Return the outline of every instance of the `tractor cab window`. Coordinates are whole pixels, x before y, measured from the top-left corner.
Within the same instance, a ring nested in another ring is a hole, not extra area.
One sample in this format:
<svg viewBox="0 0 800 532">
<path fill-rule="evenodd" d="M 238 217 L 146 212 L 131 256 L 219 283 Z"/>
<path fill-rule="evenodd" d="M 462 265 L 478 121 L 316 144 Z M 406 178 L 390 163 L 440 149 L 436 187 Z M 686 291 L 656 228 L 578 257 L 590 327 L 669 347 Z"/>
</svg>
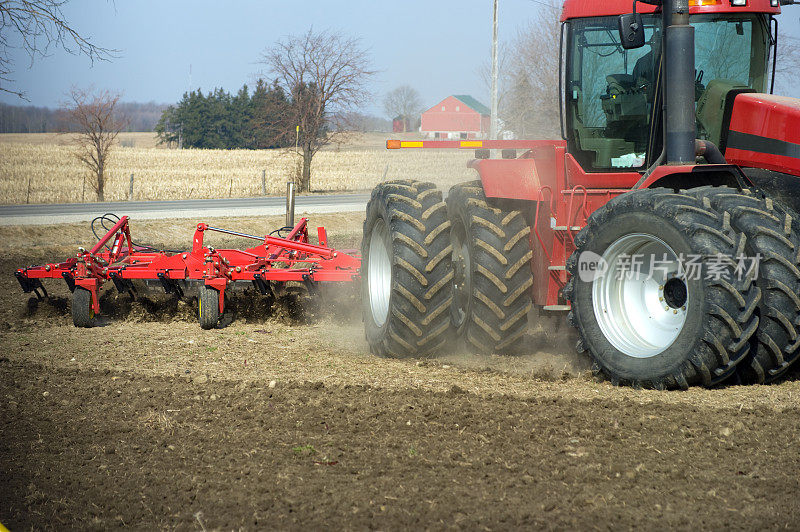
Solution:
<svg viewBox="0 0 800 532">
<path fill-rule="evenodd" d="M 768 20 L 765 15 L 752 14 L 708 14 L 692 16 L 691 23 L 695 29 L 695 60 L 696 70 L 695 95 L 697 102 L 697 125 L 698 137 L 710 140 L 724 149 L 724 126 L 725 100 L 730 90 L 752 90 L 756 92 L 766 92 L 768 64 L 771 40 Z"/>
<path fill-rule="evenodd" d="M 651 111 L 654 102 L 661 44 L 660 20 L 647 14 L 644 18 L 646 46 L 626 51 L 619 43 L 617 17 L 604 17 L 573 20 L 569 25 L 569 50 L 566 80 L 567 135 L 570 152 L 586 171 L 602 171 L 639 169 L 644 165 L 649 136 Z"/>
<path fill-rule="evenodd" d="M 698 78 L 701 82 L 700 87 L 715 79 L 727 80 L 733 83 L 753 88 L 758 92 L 763 92 L 765 88 L 769 33 L 767 21 L 763 15 L 749 14 L 735 15 L 725 14 L 723 15 L 700 15 L 691 17 L 691 23 L 695 30 L 695 59 Z"/>
</svg>

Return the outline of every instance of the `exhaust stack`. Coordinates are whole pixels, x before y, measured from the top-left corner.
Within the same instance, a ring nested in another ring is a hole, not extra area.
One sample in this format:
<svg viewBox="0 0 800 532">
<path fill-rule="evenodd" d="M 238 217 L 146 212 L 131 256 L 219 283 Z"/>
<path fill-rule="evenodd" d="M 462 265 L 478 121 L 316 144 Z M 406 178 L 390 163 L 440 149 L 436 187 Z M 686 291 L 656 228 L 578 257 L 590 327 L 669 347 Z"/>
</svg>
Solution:
<svg viewBox="0 0 800 532">
<path fill-rule="evenodd" d="M 665 139 L 667 164 L 678 165 L 695 163 L 695 145 L 696 131 L 694 101 L 695 74 L 694 29 L 689 23 L 689 0 L 664 0 L 664 39 L 665 83 L 664 87 L 665 115 Z"/>
</svg>

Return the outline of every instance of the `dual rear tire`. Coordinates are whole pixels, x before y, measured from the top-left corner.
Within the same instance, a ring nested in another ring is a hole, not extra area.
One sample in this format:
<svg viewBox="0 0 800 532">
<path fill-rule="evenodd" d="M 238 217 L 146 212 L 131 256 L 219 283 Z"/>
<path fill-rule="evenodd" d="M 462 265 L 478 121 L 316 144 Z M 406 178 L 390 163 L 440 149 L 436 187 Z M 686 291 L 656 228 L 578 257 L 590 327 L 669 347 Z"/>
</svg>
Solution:
<svg viewBox="0 0 800 532">
<path fill-rule="evenodd" d="M 462 337 L 471 351 L 484 354 L 513 352 L 528 327 L 527 317 L 532 305 L 530 294 L 533 282 L 530 264 L 532 254 L 529 242 L 530 228 L 519 210 L 504 210 L 488 204 L 480 181 L 454 185 L 447 196 L 447 209 L 451 224 L 450 234 L 453 248 L 454 300 L 451 311 L 452 321 L 457 336 Z"/>
<path fill-rule="evenodd" d="M 519 211 L 505 211 L 488 205 L 479 181 L 457 185 L 450 190 L 446 204 L 435 184 L 410 180 L 384 182 L 375 188 L 368 204 L 362 243 L 362 306 L 366 336 L 371 351 L 380 356 L 402 357 L 434 355 L 454 348 L 462 338 L 469 350 L 488 354 L 512 350 L 527 328 L 527 314 L 531 307 L 530 290 L 532 283 L 528 238 L 530 229 Z"/>
<path fill-rule="evenodd" d="M 796 219 L 766 199 L 724 187 L 707 187 L 676 193 L 667 189 L 634 190 L 620 196 L 592 214 L 576 240 L 577 250 L 566 263 L 571 277 L 562 294 L 572 305 L 568 320 L 579 330 L 578 350 L 588 352 L 596 369 L 616 384 L 661 388 L 685 388 L 697 384 L 713 386 L 733 378 L 743 382 L 764 383 L 778 379 L 800 355 L 800 271 L 797 266 L 800 250 Z M 371 350 L 380 356 L 425 356 L 451 349 L 461 338 L 472 352 L 493 353 L 512 351 L 526 330 L 532 284 L 530 230 L 521 212 L 501 209 L 487 201 L 479 181 L 453 186 L 445 204 L 433 184 L 414 181 L 394 181 L 377 186 L 368 205 L 362 252 L 363 307 L 367 338 Z M 634 267 L 640 255 L 639 271 L 616 271 L 622 262 Z M 751 261 L 760 258 L 761 272 Z"/>
<path fill-rule="evenodd" d="M 685 388 L 695 383 L 710 386 L 725 382 L 766 383 L 779 379 L 800 356 L 800 271 L 798 267 L 800 245 L 794 217 L 765 198 L 726 187 L 703 187 L 675 193 L 662 189 L 632 191 L 618 197 L 591 215 L 576 241 L 577 249 L 568 262 L 571 278 L 563 292 L 572 305 L 569 320 L 580 332 L 579 350 L 588 352 L 599 371 L 616 383 L 661 388 Z M 639 256 L 640 275 L 618 271 L 622 257 L 629 268 Z"/>
</svg>

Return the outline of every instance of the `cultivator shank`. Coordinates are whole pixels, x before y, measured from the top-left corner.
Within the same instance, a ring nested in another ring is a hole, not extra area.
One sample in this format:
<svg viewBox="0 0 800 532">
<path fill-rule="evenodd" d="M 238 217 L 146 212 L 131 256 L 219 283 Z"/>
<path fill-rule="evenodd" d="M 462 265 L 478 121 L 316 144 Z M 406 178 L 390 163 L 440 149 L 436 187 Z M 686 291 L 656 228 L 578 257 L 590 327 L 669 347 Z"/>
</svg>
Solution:
<svg viewBox="0 0 800 532">
<path fill-rule="evenodd" d="M 328 246 L 326 230 L 322 227 L 317 228 L 319 244 L 309 243 L 308 218 L 301 218 L 285 237 L 251 235 L 198 223 L 191 250 L 183 252 L 162 251 L 146 246 L 137 246 L 131 239 L 128 216 L 124 216 L 88 251 L 80 247 L 77 256 L 63 262 L 18 269 L 15 273 L 23 291 L 46 295 L 40 279 L 64 279 L 71 291 L 85 290 L 90 293 L 90 307 L 84 310 L 92 316 L 100 312 L 99 291 L 107 281 L 112 281 L 119 292 L 134 292 L 132 280 L 159 281 L 166 292 L 182 295 L 185 286 L 194 284 L 215 290 L 218 294 L 219 314 L 224 311 L 225 291 L 238 282 L 250 282 L 262 294 L 267 293 L 270 284 L 292 281 L 311 283 L 322 281 L 351 281 L 359 277 L 360 259 L 356 254 L 336 250 Z M 217 249 L 204 243 L 204 237 L 207 232 L 217 232 L 261 242 L 254 247 L 245 249 Z"/>
</svg>

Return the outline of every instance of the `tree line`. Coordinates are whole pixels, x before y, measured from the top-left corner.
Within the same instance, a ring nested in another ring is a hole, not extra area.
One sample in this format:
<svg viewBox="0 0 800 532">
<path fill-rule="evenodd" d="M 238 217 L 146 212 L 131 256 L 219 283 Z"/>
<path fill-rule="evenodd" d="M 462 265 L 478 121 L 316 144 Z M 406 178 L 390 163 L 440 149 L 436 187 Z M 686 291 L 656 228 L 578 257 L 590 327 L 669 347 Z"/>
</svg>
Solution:
<svg viewBox="0 0 800 532">
<path fill-rule="evenodd" d="M 276 81 L 270 84 L 259 78 L 251 95 L 246 83 L 235 95 L 219 88 L 204 94 L 200 89 L 185 93 L 178 103 L 165 109 L 155 129 L 161 143 L 184 148 L 219 149 L 255 149 L 284 147 L 294 145 L 294 125 L 291 119 L 296 102 L 295 95 L 289 95 Z"/>
<path fill-rule="evenodd" d="M 20 106 L 0 103 L 0 133 L 44 133 L 73 131 L 74 125 L 65 119 L 64 110 L 38 106 Z M 153 102 L 144 103 L 132 102 L 120 102 L 114 107 L 117 118 L 125 121 L 126 125 L 124 131 L 153 131 L 167 105 Z"/>
</svg>

